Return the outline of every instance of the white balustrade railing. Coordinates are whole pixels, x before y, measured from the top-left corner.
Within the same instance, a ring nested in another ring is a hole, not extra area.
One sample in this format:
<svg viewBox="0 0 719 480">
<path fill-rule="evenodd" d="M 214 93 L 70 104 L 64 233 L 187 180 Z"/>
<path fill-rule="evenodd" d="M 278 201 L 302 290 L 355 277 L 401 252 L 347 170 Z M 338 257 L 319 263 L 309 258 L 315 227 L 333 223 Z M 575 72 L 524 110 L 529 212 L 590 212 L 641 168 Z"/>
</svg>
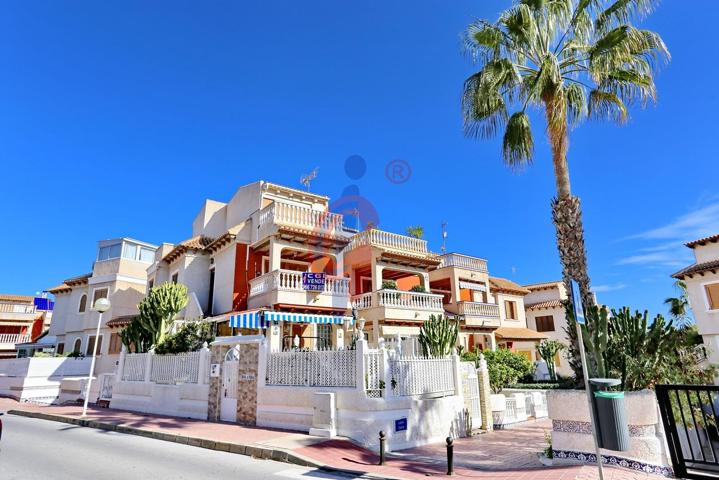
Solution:
<svg viewBox="0 0 719 480">
<path fill-rule="evenodd" d="M 16 344 L 29 342 L 31 338 L 30 335 L 24 334 L 0 334 L 0 344 Z"/>
<path fill-rule="evenodd" d="M 458 302 L 458 313 L 461 315 L 497 318 L 500 316 L 499 310 L 499 306 L 495 304 L 477 302 L 463 301 Z"/>
<path fill-rule="evenodd" d="M 302 283 L 302 272 L 289 270 L 280 269 L 268 273 L 250 280 L 250 297 L 264 294 L 272 290 L 298 291 L 300 292 L 304 291 Z M 331 295 L 344 296 L 349 296 L 349 278 L 334 276 L 326 276 L 326 280 L 324 289 L 322 293 Z"/>
<path fill-rule="evenodd" d="M 434 394 L 451 395 L 456 393 L 454 366 L 455 359 L 451 357 L 445 358 L 432 358 L 400 357 L 389 360 L 391 376 L 390 384 L 396 396 L 404 396 Z"/>
<path fill-rule="evenodd" d="M 356 387 L 356 354 L 354 350 L 328 350 L 326 351 L 304 351 L 274 352 L 267 355 L 266 384 L 273 386 L 300 386 L 323 387 Z"/>
<path fill-rule="evenodd" d="M 124 381 L 145 381 L 145 371 L 147 360 L 147 355 L 151 355 L 148 353 L 143 354 L 126 354 L 124 358 L 124 363 L 121 380 Z"/>
<path fill-rule="evenodd" d="M 418 254 L 427 254 L 428 252 L 426 240 L 416 238 L 376 229 L 372 229 L 361 232 L 354 236 L 346 248 L 347 251 L 363 246 L 369 245 L 381 247 Z"/>
<path fill-rule="evenodd" d="M 315 210 L 309 207 L 302 206 L 276 201 L 262 209 L 259 214 L 259 226 L 261 229 L 271 224 L 292 226 L 310 230 L 320 233 L 332 233 L 342 231 L 343 227 L 343 216 L 332 212 Z"/>
<path fill-rule="evenodd" d="M 34 313 L 36 310 L 34 305 L 4 303 L 0 303 L 0 313 Z"/>
<path fill-rule="evenodd" d="M 150 378 L 152 382 L 160 384 L 193 383 L 198 383 L 198 379 L 200 362 L 200 357 L 201 351 L 169 355 L 153 355 L 152 361 L 151 374 Z"/>
<path fill-rule="evenodd" d="M 488 272 L 487 261 L 483 259 L 454 253 L 441 255 L 441 262 L 438 268 L 453 266 L 459 268 L 484 272 Z"/>
<path fill-rule="evenodd" d="M 370 292 L 353 296 L 351 301 L 353 308 L 360 310 L 380 306 L 395 308 L 416 310 L 443 311 L 443 296 L 438 294 L 423 293 L 417 292 L 397 290 L 384 289 L 376 292 Z"/>
</svg>

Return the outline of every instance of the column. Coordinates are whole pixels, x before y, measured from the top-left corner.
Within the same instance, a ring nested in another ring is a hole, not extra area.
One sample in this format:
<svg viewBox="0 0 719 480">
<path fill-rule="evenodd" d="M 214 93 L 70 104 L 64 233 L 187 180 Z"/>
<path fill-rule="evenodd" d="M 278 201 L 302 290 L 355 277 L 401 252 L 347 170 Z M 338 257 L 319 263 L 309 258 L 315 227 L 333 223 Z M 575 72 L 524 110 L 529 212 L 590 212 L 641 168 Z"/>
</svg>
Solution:
<svg viewBox="0 0 719 480">
<path fill-rule="evenodd" d="M 145 364 L 145 376 L 144 381 L 146 382 L 150 382 L 151 378 L 152 362 L 154 354 L 154 349 L 153 349 L 146 353 Z"/>
<path fill-rule="evenodd" d="M 122 380 L 127 352 L 126 346 L 123 343 L 121 350 L 118 362 L 118 366 L 116 372 L 116 377 L 115 382 L 118 382 Z"/>
<path fill-rule="evenodd" d="M 382 277 L 384 266 L 378 264 L 373 252 L 371 261 L 372 287 L 373 293 L 381 289 L 382 281 Z"/>
<path fill-rule="evenodd" d="M 271 272 L 280 269 L 281 265 L 281 253 L 282 247 L 277 241 L 275 237 L 271 237 L 269 245 L 269 271 Z"/>
<path fill-rule="evenodd" d="M 482 430 L 489 431 L 493 430 L 493 420 L 491 398 L 492 393 L 489 380 L 489 374 L 487 364 L 483 354 L 480 355 L 479 365 L 477 369 L 479 388 L 480 404 L 480 408 L 482 420 Z"/>
<path fill-rule="evenodd" d="M 355 349 L 356 361 L 356 388 L 358 392 L 365 396 L 365 367 L 364 356 L 368 348 L 367 343 L 361 335 L 357 341 Z"/>
</svg>

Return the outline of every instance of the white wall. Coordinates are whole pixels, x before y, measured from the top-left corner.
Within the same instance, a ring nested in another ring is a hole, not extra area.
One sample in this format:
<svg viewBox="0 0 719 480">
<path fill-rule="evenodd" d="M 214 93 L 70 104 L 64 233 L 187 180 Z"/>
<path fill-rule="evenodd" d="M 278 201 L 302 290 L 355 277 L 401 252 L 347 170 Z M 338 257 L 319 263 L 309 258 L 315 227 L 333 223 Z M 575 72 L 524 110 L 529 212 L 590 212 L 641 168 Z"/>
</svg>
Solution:
<svg viewBox="0 0 719 480">
<path fill-rule="evenodd" d="M 147 382 L 127 382 L 121 381 L 114 384 L 111 402 L 111 408 L 165 415 L 206 420 L 208 413 L 208 403 L 209 385 L 205 384 L 164 385 Z"/>
<path fill-rule="evenodd" d="M 212 310 L 214 314 L 218 314 L 228 312 L 232 310 L 233 295 L 234 287 L 235 263 L 236 243 L 231 243 L 220 251 L 214 254 L 215 270 L 214 299 L 214 306 Z"/>
</svg>

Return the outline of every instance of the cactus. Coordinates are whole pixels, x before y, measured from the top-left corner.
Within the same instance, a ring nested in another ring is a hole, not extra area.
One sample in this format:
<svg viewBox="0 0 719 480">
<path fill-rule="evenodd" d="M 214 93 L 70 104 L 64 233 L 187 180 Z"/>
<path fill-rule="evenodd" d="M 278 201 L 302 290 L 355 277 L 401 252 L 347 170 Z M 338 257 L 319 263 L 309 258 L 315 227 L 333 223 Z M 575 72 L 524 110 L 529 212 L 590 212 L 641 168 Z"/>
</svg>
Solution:
<svg viewBox="0 0 719 480">
<path fill-rule="evenodd" d="M 556 369 L 554 361 L 554 358 L 557 353 L 566 348 L 564 344 L 556 340 L 543 340 L 537 347 L 537 352 L 547 365 L 548 372 L 552 381 L 556 380 Z"/>
<path fill-rule="evenodd" d="M 147 331 L 152 333 L 153 345 L 157 345 L 163 341 L 168 332 L 172 322 L 177 314 L 188 304 L 188 291 L 185 285 L 166 282 L 161 285 L 152 289 L 146 298 L 143 299 L 138 306 L 140 313 L 139 321 L 141 326 Z"/>
<path fill-rule="evenodd" d="M 438 315 L 430 315 L 430 319 L 423 324 L 420 330 L 419 342 L 423 350 L 425 355 L 440 358 L 452 354 L 457 342 L 458 334 L 458 323 L 450 320 L 446 316 Z"/>
<path fill-rule="evenodd" d="M 609 313 L 606 307 L 590 306 L 586 312 L 586 323 L 581 325 L 583 340 L 586 352 L 589 356 L 587 365 L 590 375 L 602 378 L 607 378 L 606 360 L 605 356 L 608 350 L 609 338 Z"/>
</svg>

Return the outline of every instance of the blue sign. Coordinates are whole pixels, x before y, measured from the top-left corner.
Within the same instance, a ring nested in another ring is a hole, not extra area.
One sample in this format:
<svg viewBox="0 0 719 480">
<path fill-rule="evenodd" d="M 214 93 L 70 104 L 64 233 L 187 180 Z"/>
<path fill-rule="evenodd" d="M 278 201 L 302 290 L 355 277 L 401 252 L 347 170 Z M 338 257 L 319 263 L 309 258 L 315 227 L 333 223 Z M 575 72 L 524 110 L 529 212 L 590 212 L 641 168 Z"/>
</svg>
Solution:
<svg viewBox="0 0 719 480">
<path fill-rule="evenodd" d="M 407 431 L 407 417 L 395 420 L 395 432 Z"/>
<path fill-rule="evenodd" d="M 326 273 L 302 272 L 302 282 L 303 290 L 308 291 L 322 291 L 325 289 L 326 277 Z"/>
<path fill-rule="evenodd" d="M 580 290 L 578 284 L 575 280 L 571 280 L 572 296 L 572 300 L 575 317 L 576 321 L 580 324 L 585 324 L 585 319 Z"/>
</svg>

